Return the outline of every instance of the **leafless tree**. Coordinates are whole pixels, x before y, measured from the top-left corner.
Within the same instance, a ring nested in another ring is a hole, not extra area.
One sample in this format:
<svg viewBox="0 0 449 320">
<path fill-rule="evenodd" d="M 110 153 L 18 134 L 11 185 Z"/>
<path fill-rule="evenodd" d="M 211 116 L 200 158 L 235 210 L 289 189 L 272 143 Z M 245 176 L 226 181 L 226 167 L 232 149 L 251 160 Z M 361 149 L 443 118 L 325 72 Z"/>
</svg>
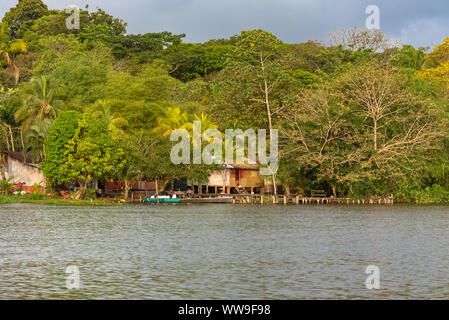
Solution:
<svg viewBox="0 0 449 320">
<path fill-rule="evenodd" d="M 401 159 L 412 159 L 416 155 L 427 151 L 438 146 L 438 141 L 443 135 L 437 115 L 438 110 L 433 108 L 426 101 L 409 91 L 406 86 L 407 77 L 399 75 L 392 67 L 384 67 L 374 63 L 369 63 L 350 72 L 343 77 L 341 94 L 343 99 L 348 104 L 354 105 L 355 114 L 362 119 L 363 126 L 368 134 L 365 140 L 367 146 L 374 151 L 369 159 L 370 163 L 377 167 L 382 167 L 388 170 L 397 170 Z"/>
<path fill-rule="evenodd" d="M 347 49 L 356 51 L 363 48 L 371 49 L 375 52 L 382 51 L 400 46 L 400 42 L 393 40 L 387 38 L 384 33 L 379 30 L 355 27 L 350 29 L 346 29 L 344 28 L 333 32 L 329 34 L 329 43 L 331 47 L 335 47 L 340 45 Z"/>
<path fill-rule="evenodd" d="M 344 145 L 352 145 L 356 140 L 356 133 L 345 119 L 348 109 L 339 102 L 338 95 L 328 89 L 320 89 L 316 90 L 306 90 L 297 96 L 295 103 L 282 111 L 282 117 L 288 125 L 281 130 L 283 143 L 283 157 L 292 157 L 302 166 L 310 168 L 319 168 L 318 176 L 322 180 L 328 182 L 332 189 L 334 197 L 336 195 L 336 184 L 342 182 L 339 170 L 355 162 L 359 162 L 361 157 L 361 150 L 342 147 Z"/>
</svg>

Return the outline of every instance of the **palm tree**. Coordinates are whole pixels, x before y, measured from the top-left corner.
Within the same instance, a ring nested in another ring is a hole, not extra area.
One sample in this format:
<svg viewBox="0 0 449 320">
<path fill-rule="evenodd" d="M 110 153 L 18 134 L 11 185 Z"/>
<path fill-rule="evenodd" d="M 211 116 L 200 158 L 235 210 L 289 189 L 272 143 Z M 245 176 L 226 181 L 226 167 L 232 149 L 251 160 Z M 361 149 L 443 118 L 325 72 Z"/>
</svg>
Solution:
<svg viewBox="0 0 449 320">
<path fill-rule="evenodd" d="M 211 129 L 218 129 L 218 126 L 214 123 L 209 115 L 203 113 L 199 116 L 195 114 L 194 119 L 194 121 L 200 121 L 201 123 L 201 133 L 203 133 L 208 130 Z"/>
<path fill-rule="evenodd" d="M 94 111 L 94 115 L 103 118 L 107 124 L 109 129 L 118 135 L 124 136 L 126 134 L 122 129 L 128 126 L 128 121 L 117 113 L 111 111 L 111 107 L 109 105 L 109 100 L 100 100 L 96 107 L 97 111 Z"/>
<path fill-rule="evenodd" d="M 25 42 L 21 39 L 15 39 L 11 41 L 10 33 L 5 23 L 0 23 L 0 59 L 5 59 L 7 68 L 12 72 L 15 78 L 16 83 L 17 85 L 20 75 L 20 70 L 13 62 L 10 55 L 11 53 L 20 52 L 27 52 L 27 46 Z"/>
<path fill-rule="evenodd" d="M 181 109 L 177 107 L 171 107 L 166 110 L 165 114 L 157 119 L 157 126 L 154 130 L 154 132 L 158 132 L 164 136 L 170 135 L 174 130 L 179 129 L 184 129 L 188 128 L 189 124 L 187 123 L 188 117 L 186 113 L 181 111 Z"/>
<path fill-rule="evenodd" d="M 218 127 L 212 120 L 209 115 L 202 113 L 199 117 L 196 113 L 194 116 L 194 120 L 192 121 L 196 121 L 201 123 L 201 136 L 202 136 L 204 132 L 210 129 L 218 129 Z M 186 128 L 189 132 L 192 137 L 193 137 L 193 122 L 186 124 Z M 210 138 L 209 143 L 213 141 L 213 138 Z M 194 139 L 194 144 L 196 144 L 196 142 Z"/>
<path fill-rule="evenodd" d="M 128 159 L 128 160 L 126 164 L 119 172 L 119 179 L 123 181 L 125 185 L 124 196 L 125 201 L 127 201 L 129 196 L 129 192 L 131 189 L 131 183 L 140 177 L 141 173 L 139 169 L 136 167 L 132 161 Z"/>
<path fill-rule="evenodd" d="M 62 105 L 62 101 L 55 99 L 55 88 L 49 78 L 42 76 L 40 78 L 36 78 L 31 81 L 32 88 L 32 92 L 28 97 L 23 105 L 15 114 L 15 119 L 17 123 L 23 121 L 22 126 L 23 132 L 26 132 L 30 126 L 35 121 L 41 121 L 45 119 L 54 119 L 56 116 L 56 109 Z"/>
<path fill-rule="evenodd" d="M 48 132 L 52 124 L 52 119 L 44 119 L 44 120 L 36 122 L 31 125 L 27 131 L 24 136 L 25 149 L 24 150 L 25 153 L 30 152 L 32 156 L 33 161 L 37 161 L 43 156 L 45 149 L 45 140 Z"/>
</svg>

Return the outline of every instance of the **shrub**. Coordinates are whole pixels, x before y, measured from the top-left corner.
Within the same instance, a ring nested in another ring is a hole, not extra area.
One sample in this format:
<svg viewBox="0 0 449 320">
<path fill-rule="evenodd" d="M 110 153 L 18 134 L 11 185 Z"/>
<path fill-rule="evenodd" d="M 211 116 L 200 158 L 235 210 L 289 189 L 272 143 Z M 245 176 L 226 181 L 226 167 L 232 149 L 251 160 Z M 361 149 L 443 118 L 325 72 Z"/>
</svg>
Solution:
<svg viewBox="0 0 449 320">
<path fill-rule="evenodd" d="M 33 192 L 29 194 L 30 199 L 33 200 L 42 200 L 44 198 L 44 194 L 40 192 Z"/>
<path fill-rule="evenodd" d="M 431 187 L 427 187 L 424 189 L 420 190 L 409 188 L 402 188 L 395 197 L 401 201 L 410 201 L 415 202 L 419 204 L 425 204 L 438 203 L 442 204 L 445 203 L 449 203 L 449 191 L 439 185 L 434 185 Z"/>
<path fill-rule="evenodd" d="M 41 192 L 39 191 L 43 188 L 42 187 L 40 184 L 36 183 L 34 184 L 33 184 L 32 188 L 34 192 Z"/>
<path fill-rule="evenodd" d="M 83 191 L 81 195 L 81 199 L 86 200 L 95 200 L 96 198 L 96 189 L 87 189 Z"/>
<path fill-rule="evenodd" d="M 14 186 L 11 182 L 13 178 L 14 177 L 11 177 L 6 180 L 0 180 L 0 189 L 3 194 L 8 195 L 11 193 L 12 189 Z"/>
</svg>

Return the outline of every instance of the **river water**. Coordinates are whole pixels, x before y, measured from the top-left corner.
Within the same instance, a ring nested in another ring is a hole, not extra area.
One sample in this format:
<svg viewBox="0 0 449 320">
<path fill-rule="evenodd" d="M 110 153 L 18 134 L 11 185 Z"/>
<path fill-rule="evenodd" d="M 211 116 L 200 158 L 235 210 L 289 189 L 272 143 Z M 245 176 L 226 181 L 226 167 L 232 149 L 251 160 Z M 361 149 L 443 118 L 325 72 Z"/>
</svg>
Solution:
<svg viewBox="0 0 449 320">
<path fill-rule="evenodd" d="M 213 205 L 164 205 L 101 207 L 69 207 L 25 205 L 0 205 L 0 299 L 341 299 L 449 299 L 449 207 L 435 206 L 307 206 Z M 366 268 L 372 264 L 379 269 L 380 290 L 369 290 L 366 286 Z M 67 266 L 75 266 L 79 269 L 80 289 L 67 290 L 66 277 L 73 277 L 75 273 L 66 273 Z"/>
</svg>

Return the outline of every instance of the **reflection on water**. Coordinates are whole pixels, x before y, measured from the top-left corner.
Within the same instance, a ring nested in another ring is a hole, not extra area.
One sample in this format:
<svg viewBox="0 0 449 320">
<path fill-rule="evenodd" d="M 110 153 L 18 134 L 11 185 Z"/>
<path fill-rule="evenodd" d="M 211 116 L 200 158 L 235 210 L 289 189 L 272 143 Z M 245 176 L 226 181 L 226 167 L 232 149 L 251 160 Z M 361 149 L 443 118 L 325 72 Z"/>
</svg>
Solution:
<svg viewBox="0 0 449 320">
<path fill-rule="evenodd" d="M 0 205 L 0 299 L 283 299 L 346 298 L 359 299 L 372 298 L 376 299 L 449 298 L 449 232 L 449 207 L 391 206 L 305 206 L 213 205 L 187 206 L 179 205 L 108 207 L 92 208 L 20 205 Z M 376 291 L 365 289 L 365 269 L 369 264 L 380 267 L 381 289 Z M 69 292 L 66 288 L 66 268 L 70 265 L 79 266 L 81 290 Z"/>
</svg>

